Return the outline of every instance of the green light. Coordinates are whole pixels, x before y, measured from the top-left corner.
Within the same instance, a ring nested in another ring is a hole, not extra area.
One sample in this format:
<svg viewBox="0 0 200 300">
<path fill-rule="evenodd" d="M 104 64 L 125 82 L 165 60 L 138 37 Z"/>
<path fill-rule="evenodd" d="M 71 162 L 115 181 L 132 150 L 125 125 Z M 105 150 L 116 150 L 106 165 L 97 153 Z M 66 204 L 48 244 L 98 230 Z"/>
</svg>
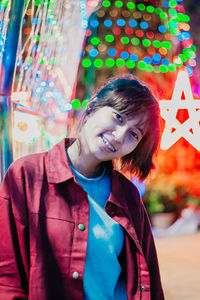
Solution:
<svg viewBox="0 0 200 300">
<path fill-rule="evenodd" d="M 139 61 L 137 65 L 138 65 L 139 69 L 144 70 L 146 66 L 146 63 L 143 61 Z"/>
<path fill-rule="evenodd" d="M 82 107 L 85 108 L 86 108 L 89 101 L 88 99 L 84 99 L 82 103 Z"/>
<path fill-rule="evenodd" d="M 163 12 L 161 8 L 156 8 L 155 11 L 155 13 L 159 15 Z"/>
<path fill-rule="evenodd" d="M 144 39 L 142 42 L 142 43 L 145 47 L 149 47 L 151 45 L 151 41 L 148 39 Z"/>
<path fill-rule="evenodd" d="M 124 66 L 125 62 L 123 59 L 120 58 L 116 60 L 116 64 L 119 68 L 120 67 Z"/>
<path fill-rule="evenodd" d="M 34 3 L 35 6 L 39 6 L 41 4 L 41 0 L 36 0 Z"/>
<path fill-rule="evenodd" d="M 95 59 L 94 62 L 94 66 L 97 68 L 101 68 L 103 65 L 103 60 L 101 59 Z"/>
<path fill-rule="evenodd" d="M 86 58 L 87 59 L 83 59 L 82 62 L 82 66 L 87 68 L 91 66 L 91 60 Z"/>
<path fill-rule="evenodd" d="M 160 65 L 160 67 L 159 67 L 161 72 L 164 73 L 166 73 L 168 71 L 168 67 L 164 65 Z"/>
<path fill-rule="evenodd" d="M 149 64 L 147 64 L 145 68 L 146 71 L 148 72 L 152 72 L 153 70 L 153 66 Z"/>
<path fill-rule="evenodd" d="M 154 65 L 153 70 L 155 73 L 160 73 L 160 69 L 159 66 L 155 66 Z"/>
<path fill-rule="evenodd" d="M 161 47 L 165 49 L 170 49 L 172 46 L 171 42 L 167 41 L 163 41 L 162 43 L 161 41 Z"/>
<path fill-rule="evenodd" d="M 190 21 L 190 17 L 188 15 L 184 15 L 184 13 L 181 18 L 181 21 L 184 22 L 189 22 Z"/>
<path fill-rule="evenodd" d="M 135 62 L 131 60 L 127 60 L 126 62 L 126 66 L 129 68 L 134 68 L 135 66 Z"/>
<path fill-rule="evenodd" d="M 2 3 L 4 1 L 1 1 L 1 5 L 3 4 L 6 8 L 8 6 L 9 0 L 5 1 L 7 2 Z"/>
<path fill-rule="evenodd" d="M 115 60 L 111 58 L 108 58 L 108 60 L 107 58 L 105 62 L 108 67 L 113 67 L 115 64 Z"/>
<path fill-rule="evenodd" d="M 136 46 L 140 44 L 140 40 L 137 38 L 132 38 L 131 41 L 132 44 Z"/>
<path fill-rule="evenodd" d="M 170 15 L 175 16 L 177 15 L 177 11 L 175 9 L 171 8 L 170 8 L 168 12 L 169 12 Z"/>
<path fill-rule="evenodd" d="M 123 6 L 123 2 L 121 1 L 116 1 L 115 4 L 116 7 L 122 7 Z"/>
<path fill-rule="evenodd" d="M 140 11 L 144 11 L 146 7 L 144 4 L 138 4 L 137 6 Z"/>
<path fill-rule="evenodd" d="M 175 61 L 175 65 L 178 67 L 182 67 L 183 63 L 181 61 L 180 63 L 176 62 Z"/>
<path fill-rule="evenodd" d="M 77 99 L 73 99 L 75 100 L 72 100 L 71 104 L 74 109 L 76 109 L 80 107 L 80 101 Z"/>
<path fill-rule="evenodd" d="M 153 41 L 153 45 L 156 49 L 157 48 L 161 47 L 161 42 L 157 40 L 155 40 Z"/>
<path fill-rule="evenodd" d="M 185 55 L 181 54 L 177 55 L 179 56 L 182 62 L 185 62 L 187 59 Z"/>
<path fill-rule="evenodd" d="M 109 1 L 103 1 L 102 5 L 105 7 L 109 7 L 111 4 L 111 2 Z"/>
<path fill-rule="evenodd" d="M 189 59 L 191 59 L 195 57 L 195 55 L 194 51 L 191 50 L 190 49 L 187 53 Z"/>
<path fill-rule="evenodd" d="M 127 8 L 131 10 L 136 8 L 134 7 L 136 6 L 135 3 L 131 2 L 128 2 L 127 4 Z"/>
<path fill-rule="evenodd" d="M 195 52 L 196 52 L 196 47 L 193 43 L 193 45 L 191 45 L 190 49 Z"/>
<path fill-rule="evenodd" d="M 28 64 L 31 64 L 32 62 L 32 57 L 30 55 L 28 58 Z"/>
<path fill-rule="evenodd" d="M 186 57 L 186 58 L 190 59 L 195 57 L 195 53 L 192 49 L 191 47 L 187 49 L 183 49 L 183 53 Z"/>
<path fill-rule="evenodd" d="M 171 0 L 170 2 L 169 0 L 169 5 L 172 7 L 176 7 L 177 6 L 177 2 L 173 0 Z"/>
<path fill-rule="evenodd" d="M 45 60 L 43 56 L 40 61 L 40 64 L 44 64 L 45 62 Z"/>
<path fill-rule="evenodd" d="M 51 64 L 51 65 L 55 64 L 55 57 L 51 57 L 49 60 L 49 64 Z"/>
<path fill-rule="evenodd" d="M 91 44 L 92 44 L 96 46 L 100 43 L 100 39 L 97 37 L 93 37 L 91 40 Z"/>
<path fill-rule="evenodd" d="M 174 29 L 170 29 L 171 34 L 174 35 L 178 35 L 179 31 L 177 28 L 172 28 Z"/>
<path fill-rule="evenodd" d="M 180 13 L 178 13 L 177 16 L 178 21 L 183 22 L 189 22 L 190 21 L 190 17 L 187 15 Z"/>
<path fill-rule="evenodd" d="M 170 64 L 169 63 L 168 68 L 170 72 L 174 72 L 176 70 L 176 66 L 174 64 Z"/>
<path fill-rule="evenodd" d="M 120 39 L 122 44 L 128 44 L 129 42 L 129 38 L 127 37 L 123 37 Z"/>
<path fill-rule="evenodd" d="M 43 136 L 44 138 L 45 134 L 45 129 L 44 125 L 41 125 L 40 128 L 41 132 L 41 136 Z"/>
<path fill-rule="evenodd" d="M 176 28 L 177 27 L 177 23 L 178 22 L 174 21 L 174 18 L 173 21 L 169 21 L 168 24 L 168 25 L 170 29 L 170 30 Z"/>
<path fill-rule="evenodd" d="M 147 6 L 146 10 L 148 11 L 146 12 L 153 13 L 155 10 L 153 6 Z"/>
<path fill-rule="evenodd" d="M 163 12 L 160 13 L 160 18 L 163 19 L 167 19 L 167 13 Z"/>
<path fill-rule="evenodd" d="M 108 42 L 113 42 L 114 40 L 114 36 L 109 34 L 105 36 L 105 40 Z"/>
</svg>

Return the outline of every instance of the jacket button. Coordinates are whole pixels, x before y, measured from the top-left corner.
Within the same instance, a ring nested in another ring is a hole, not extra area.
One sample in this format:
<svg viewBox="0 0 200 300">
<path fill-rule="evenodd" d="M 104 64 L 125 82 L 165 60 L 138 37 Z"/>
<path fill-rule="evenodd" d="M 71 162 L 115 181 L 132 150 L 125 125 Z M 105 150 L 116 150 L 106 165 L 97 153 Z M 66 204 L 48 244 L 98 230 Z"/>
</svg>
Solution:
<svg viewBox="0 0 200 300">
<path fill-rule="evenodd" d="M 145 286 L 141 286 L 141 291 L 145 291 L 146 289 L 146 287 Z"/>
<path fill-rule="evenodd" d="M 84 231 L 85 229 L 85 225 L 83 224 L 79 224 L 78 227 L 81 231 Z"/>
<path fill-rule="evenodd" d="M 79 277 L 79 273 L 77 272 L 73 272 L 72 276 L 74 279 L 78 279 Z"/>
</svg>

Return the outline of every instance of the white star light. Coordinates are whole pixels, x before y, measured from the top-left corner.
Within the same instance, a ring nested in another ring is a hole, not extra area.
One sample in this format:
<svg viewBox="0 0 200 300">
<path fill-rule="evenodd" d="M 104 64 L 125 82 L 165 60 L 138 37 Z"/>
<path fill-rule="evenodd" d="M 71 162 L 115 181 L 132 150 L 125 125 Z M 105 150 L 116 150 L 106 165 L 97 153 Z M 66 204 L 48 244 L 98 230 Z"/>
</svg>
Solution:
<svg viewBox="0 0 200 300">
<path fill-rule="evenodd" d="M 162 137 L 161 144 L 161 149 L 166 150 L 174 144 L 182 137 L 186 139 L 193 147 L 200 151 L 200 99 L 197 100 L 193 98 L 192 91 L 188 75 L 186 71 L 180 71 L 178 74 L 173 93 L 171 100 L 163 100 L 159 101 L 161 112 L 161 117 L 166 121 L 164 131 Z M 176 118 L 179 109 L 187 109 L 188 111 L 189 118 L 182 123 Z M 185 96 L 185 100 L 181 99 L 182 94 L 183 92 Z"/>
</svg>

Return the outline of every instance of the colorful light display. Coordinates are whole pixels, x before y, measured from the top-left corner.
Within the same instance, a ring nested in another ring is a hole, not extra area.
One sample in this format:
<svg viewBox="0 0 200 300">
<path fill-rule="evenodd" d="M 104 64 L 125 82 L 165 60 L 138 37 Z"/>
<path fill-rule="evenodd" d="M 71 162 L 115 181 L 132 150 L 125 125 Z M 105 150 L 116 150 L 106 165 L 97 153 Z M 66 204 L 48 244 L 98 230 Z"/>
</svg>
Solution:
<svg viewBox="0 0 200 300">
<path fill-rule="evenodd" d="M 159 101 L 160 106 L 161 110 L 161 114 L 162 118 L 166 121 L 165 127 L 162 136 L 161 149 L 165 150 L 169 148 L 173 145 L 182 137 L 185 139 L 194 147 L 200 152 L 200 99 L 194 99 L 188 75 L 186 71 L 180 71 L 177 78 L 171 100 L 165 100 Z M 187 113 L 181 122 L 178 118 L 178 110 L 186 111 Z M 181 99 L 184 94 L 185 99 Z"/>
<path fill-rule="evenodd" d="M 190 19 L 188 15 L 186 15 L 182 4 L 182 0 L 178 1 L 141 1 L 141 4 L 136 1 L 102 1 L 102 7 L 97 13 L 97 20 L 90 19 L 89 24 L 90 34 L 88 34 L 88 42 L 84 50 L 82 60 L 82 64 L 84 68 L 89 68 L 93 66 L 96 68 L 112 68 L 125 67 L 129 72 L 134 69 L 149 72 L 161 73 L 172 72 L 185 65 L 190 76 L 193 74 L 193 69 L 196 65 L 196 48 L 193 44 L 190 33 L 190 27 L 188 23 Z M 90 37 L 94 28 L 97 33 L 97 37 Z M 96 64 L 96 59 L 101 59 L 101 64 Z M 108 59 L 112 59 L 112 63 L 108 64 Z M 97 43 L 93 42 L 98 39 Z M 115 53 L 111 50 L 115 49 Z M 95 60 L 92 59 L 95 55 Z"/>
</svg>

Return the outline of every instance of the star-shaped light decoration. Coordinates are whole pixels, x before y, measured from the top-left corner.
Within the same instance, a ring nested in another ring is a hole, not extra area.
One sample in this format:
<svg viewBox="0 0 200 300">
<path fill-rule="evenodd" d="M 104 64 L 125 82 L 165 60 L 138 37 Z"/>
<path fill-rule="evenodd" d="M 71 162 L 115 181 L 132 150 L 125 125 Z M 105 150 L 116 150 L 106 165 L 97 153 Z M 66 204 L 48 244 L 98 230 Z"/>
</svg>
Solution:
<svg viewBox="0 0 200 300">
<path fill-rule="evenodd" d="M 174 144 L 182 137 L 186 139 L 189 143 L 199 151 L 200 151 L 200 99 L 194 99 L 193 96 L 188 74 L 186 71 L 180 71 L 178 74 L 173 93 L 171 100 L 163 100 L 159 101 L 161 112 L 161 117 L 166 121 L 164 130 L 162 135 L 161 146 L 162 150 L 166 150 Z M 180 110 L 187 110 L 188 114 L 188 118 L 184 122 L 180 122 L 177 117 L 178 111 Z M 183 92 L 185 96 L 185 99 L 182 99 Z"/>
</svg>

